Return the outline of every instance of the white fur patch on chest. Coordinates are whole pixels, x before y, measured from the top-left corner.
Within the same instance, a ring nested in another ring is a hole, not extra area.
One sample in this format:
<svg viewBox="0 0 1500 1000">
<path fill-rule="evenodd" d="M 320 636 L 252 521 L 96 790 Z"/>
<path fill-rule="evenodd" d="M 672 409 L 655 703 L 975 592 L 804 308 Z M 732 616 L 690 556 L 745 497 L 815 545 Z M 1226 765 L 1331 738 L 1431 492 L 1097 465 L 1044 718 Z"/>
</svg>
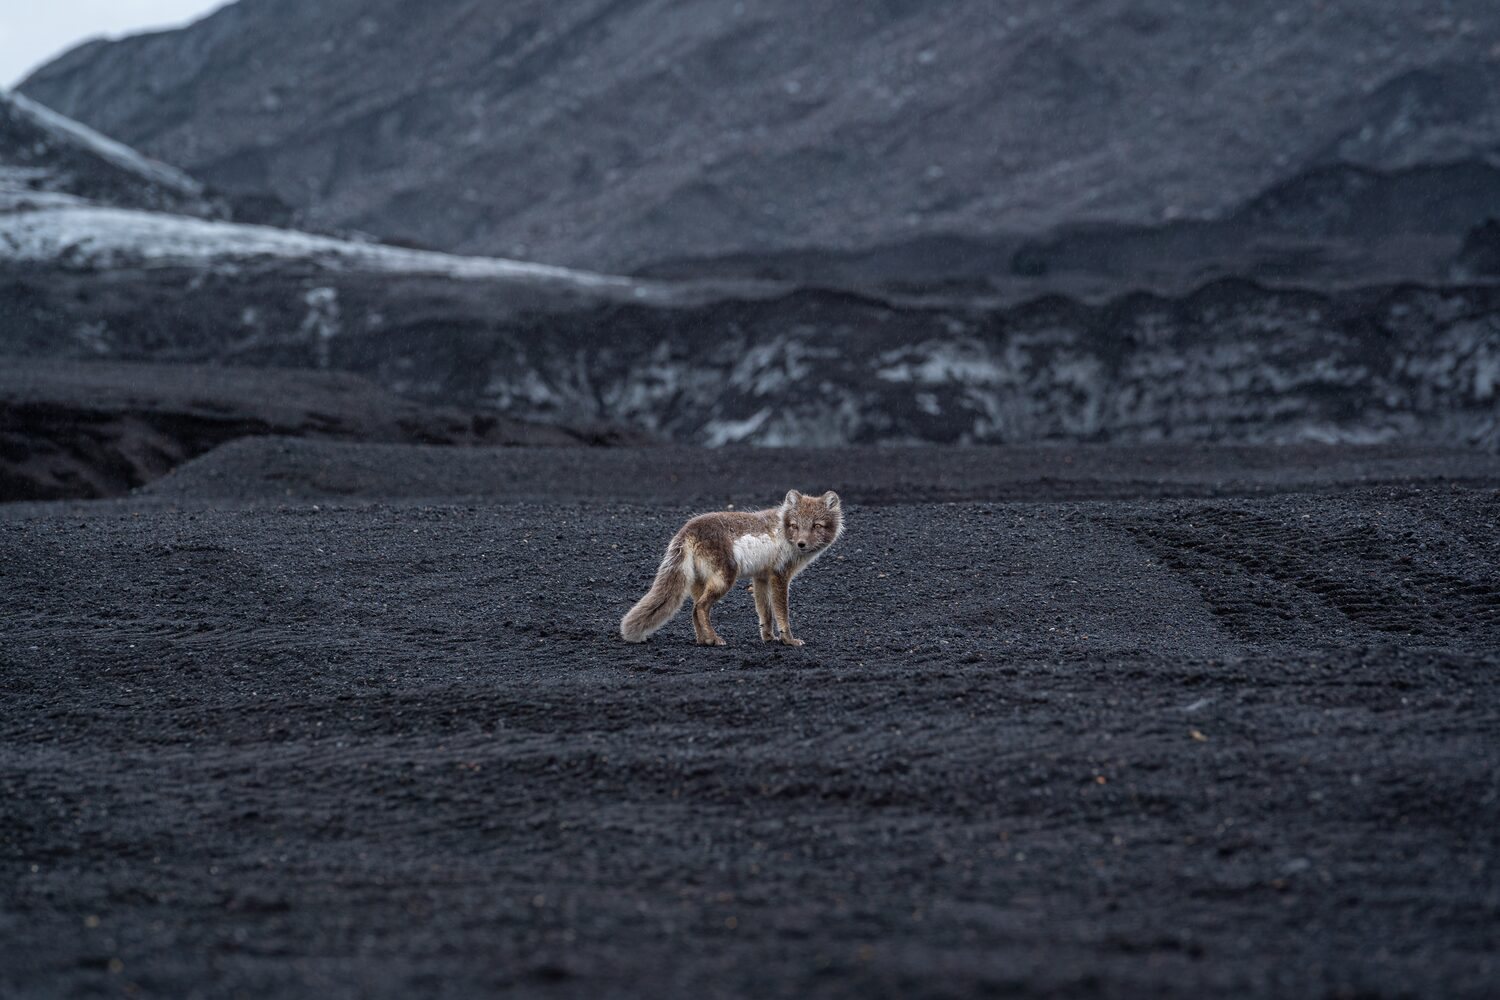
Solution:
<svg viewBox="0 0 1500 1000">
<path fill-rule="evenodd" d="M 779 534 L 758 533 L 736 537 L 733 543 L 733 556 L 740 575 L 753 575 L 774 568 L 782 567 L 790 554 L 789 548 Z"/>
</svg>

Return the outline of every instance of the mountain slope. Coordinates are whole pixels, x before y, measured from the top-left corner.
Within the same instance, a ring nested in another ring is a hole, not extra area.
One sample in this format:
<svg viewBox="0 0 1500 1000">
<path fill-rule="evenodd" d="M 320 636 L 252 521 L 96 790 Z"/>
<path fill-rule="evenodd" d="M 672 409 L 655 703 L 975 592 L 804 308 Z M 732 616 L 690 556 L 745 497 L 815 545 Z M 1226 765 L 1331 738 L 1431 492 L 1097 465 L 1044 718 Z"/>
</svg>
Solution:
<svg viewBox="0 0 1500 1000">
<path fill-rule="evenodd" d="M 273 194 L 303 210 L 313 225 L 347 227 L 464 252 L 502 253 L 577 266 L 635 268 L 658 260 L 804 248 L 859 249 L 935 234 L 1035 234 L 1086 220 L 1138 224 L 1217 215 L 1305 169 L 1342 161 L 1381 170 L 1488 157 L 1500 144 L 1500 8 L 1484 0 L 1412 5 L 1389 0 L 1338 0 L 1276 9 L 1217 0 L 1184 8 L 1167 0 L 919 4 L 709 0 L 685 8 L 658 0 L 484 3 L 479 0 L 244 0 L 187 29 L 93 45 L 66 55 L 27 80 L 24 91 L 232 191 Z"/>
<path fill-rule="evenodd" d="M 218 197 L 193 178 L 20 95 L 0 93 L 0 264 L 62 265 L 71 270 L 128 266 L 208 268 L 233 268 L 248 263 L 397 275 L 435 275 L 461 280 L 489 280 L 589 297 L 598 295 L 639 299 L 670 292 L 656 283 L 505 258 L 452 255 L 279 227 L 233 221 L 234 201 Z"/>
<path fill-rule="evenodd" d="M 207 197 L 203 185 L 174 168 L 152 160 L 119 143 L 22 96 L 0 91 L 0 210 L 79 204 L 84 201 L 97 201 L 123 208 L 161 210 L 191 215 L 216 215 L 223 210 Z"/>
</svg>

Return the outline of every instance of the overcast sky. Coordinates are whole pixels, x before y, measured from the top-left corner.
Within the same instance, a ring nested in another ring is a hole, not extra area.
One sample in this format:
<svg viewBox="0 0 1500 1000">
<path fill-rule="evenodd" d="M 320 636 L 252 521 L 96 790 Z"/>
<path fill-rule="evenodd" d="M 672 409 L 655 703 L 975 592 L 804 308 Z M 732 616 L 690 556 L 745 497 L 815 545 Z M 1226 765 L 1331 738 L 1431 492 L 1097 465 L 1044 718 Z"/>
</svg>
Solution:
<svg viewBox="0 0 1500 1000">
<path fill-rule="evenodd" d="M 82 41 L 101 36 L 116 36 L 184 24 L 226 4 L 226 0 L 0 0 L 0 86 L 10 87 L 18 83 L 32 70 Z"/>
</svg>

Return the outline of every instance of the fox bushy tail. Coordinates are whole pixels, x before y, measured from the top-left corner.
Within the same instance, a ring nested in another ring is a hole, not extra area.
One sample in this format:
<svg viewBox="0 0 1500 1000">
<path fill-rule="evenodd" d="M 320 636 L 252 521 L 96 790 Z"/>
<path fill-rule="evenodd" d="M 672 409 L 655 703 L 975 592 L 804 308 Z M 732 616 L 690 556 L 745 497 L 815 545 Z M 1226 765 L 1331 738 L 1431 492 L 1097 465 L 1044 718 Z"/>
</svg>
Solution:
<svg viewBox="0 0 1500 1000">
<path fill-rule="evenodd" d="M 687 596 L 690 582 L 681 540 L 674 538 L 662 560 L 651 588 L 630 610 L 620 622 L 620 633 L 627 642 L 638 643 L 643 641 L 668 621 L 677 611 Z"/>
</svg>

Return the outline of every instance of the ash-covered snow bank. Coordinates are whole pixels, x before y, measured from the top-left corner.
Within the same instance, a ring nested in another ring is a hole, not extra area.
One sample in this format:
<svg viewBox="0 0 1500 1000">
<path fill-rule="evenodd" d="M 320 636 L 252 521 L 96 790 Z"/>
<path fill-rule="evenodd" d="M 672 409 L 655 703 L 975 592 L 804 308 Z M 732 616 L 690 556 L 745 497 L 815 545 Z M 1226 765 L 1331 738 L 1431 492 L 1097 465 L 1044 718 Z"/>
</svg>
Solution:
<svg viewBox="0 0 1500 1000">
<path fill-rule="evenodd" d="M 329 268 L 436 275 L 460 279 L 511 280 L 567 284 L 583 290 L 605 289 L 630 291 L 643 284 L 631 279 L 499 258 L 467 257 L 396 247 L 270 227 L 87 204 L 54 203 L 0 214 L 0 259 L 29 263 L 62 262 L 75 267 L 185 266 L 198 267 L 267 258 L 310 263 Z"/>
<path fill-rule="evenodd" d="M 532 283 L 616 296 L 648 296 L 661 284 L 501 258 L 462 256 L 386 245 L 366 240 L 231 221 L 232 207 L 192 178 L 19 95 L 0 93 L 0 262 L 84 269 L 147 267 L 219 268 L 254 261 L 279 261 L 325 269 L 432 275 L 458 279 Z"/>
<path fill-rule="evenodd" d="M 1500 286 L 1399 287 L 1320 293 L 1221 281 L 1180 297 L 1137 295 L 1093 305 L 1058 297 L 1011 307 L 968 303 L 914 304 L 821 291 L 670 303 L 578 294 L 575 287 L 457 279 L 442 274 L 317 270 L 282 264 L 221 270 L 164 267 L 108 271 L 0 269 L 0 351 L 37 356 L 181 361 L 355 371 L 405 396 L 489 408 L 523 419 L 571 424 L 618 422 L 682 444 L 835 445 L 854 443 L 1021 443 L 1037 441 L 1303 443 L 1431 442 L 1493 449 L 1500 445 Z"/>
</svg>

